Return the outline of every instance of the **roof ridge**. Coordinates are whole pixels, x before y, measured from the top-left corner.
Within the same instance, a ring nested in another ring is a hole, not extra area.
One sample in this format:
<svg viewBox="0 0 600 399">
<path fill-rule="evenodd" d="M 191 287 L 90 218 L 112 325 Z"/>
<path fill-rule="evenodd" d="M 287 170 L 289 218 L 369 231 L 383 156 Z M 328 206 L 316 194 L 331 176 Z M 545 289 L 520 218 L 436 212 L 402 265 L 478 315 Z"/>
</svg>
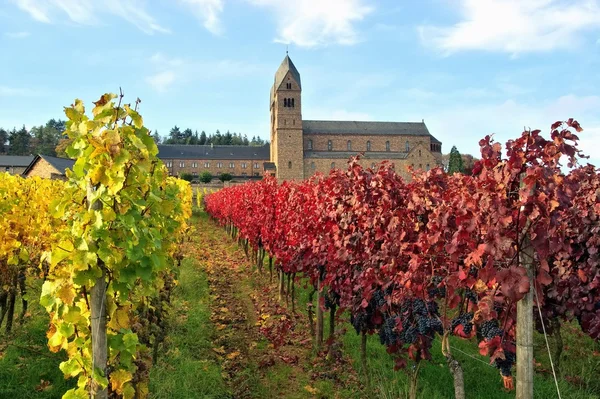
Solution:
<svg viewBox="0 0 600 399">
<path fill-rule="evenodd" d="M 407 123 L 414 124 L 426 124 L 422 121 L 413 122 L 411 121 L 380 121 L 358 120 L 337 120 L 315 119 L 303 119 L 302 122 L 339 122 L 346 123 L 350 122 L 359 123 L 392 123 L 409 124 Z"/>
</svg>

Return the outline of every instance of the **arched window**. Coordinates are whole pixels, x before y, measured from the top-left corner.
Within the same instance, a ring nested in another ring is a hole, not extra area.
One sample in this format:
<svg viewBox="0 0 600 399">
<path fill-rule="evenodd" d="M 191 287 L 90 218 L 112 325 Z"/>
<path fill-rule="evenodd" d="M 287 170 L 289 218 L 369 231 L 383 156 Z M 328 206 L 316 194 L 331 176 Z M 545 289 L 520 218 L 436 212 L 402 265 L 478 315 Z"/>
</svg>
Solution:
<svg viewBox="0 0 600 399">
<path fill-rule="evenodd" d="M 410 145 L 408 139 L 405 144 L 405 151 L 408 152 L 410 151 Z"/>
<path fill-rule="evenodd" d="M 311 162 L 311 169 L 315 169 L 315 162 Z"/>
<path fill-rule="evenodd" d="M 426 164 L 426 170 L 429 171 L 430 169 L 430 164 Z"/>
<path fill-rule="evenodd" d="M 347 150 L 350 151 L 352 150 L 351 140 L 348 140 L 347 143 Z"/>
<path fill-rule="evenodd" d="M 286 98 L 284 98 L 284 107 L 288 107 L 288 99 Z"/>
<path fill-rule="evenodd" d="M 288 164 L 288 168 L 291 169 L 292 167 L 292 161 L 289 161 Z"/>
<path fill-rule="evenodd" d="M 312 139 L 309 139 L 307 143 L 307 148 L 308 150 L 312 150 L 313 148 L 313 143 Z"/>
<path fill-rule="evenodd" d="M 330 140 L 328 140 L 328 151 L 332 151 L 333 145 L 332 146 L 332 141 Z"/>
<path fill-rule="evenodd" d="M 332 162 L 331 165 L 331 169 L 334 169 L 335 167 L 335 162 Z"/>
<path fill-rule="evenodd" d="M 419 151 L 419 156 L 420 158 L 422 154 L 420 148 Z"/>
<path fill-rule="evenodd" d="M 371 142 L 369 141 L 367 141 L 366 148 L 367 151 L 371 151 Z"/>
<path fill-rule="evenodd" d="M 294 107 L 295 105 L 295 103 L 294 105 L 295 101 L 293 97 L 291 100 L 291 107 Z"/>
<path fill-rule="evenodd" d="M 388 141 L 386 141 L 386 151 L 390 151 L 390 142 Z"/>
</svg>

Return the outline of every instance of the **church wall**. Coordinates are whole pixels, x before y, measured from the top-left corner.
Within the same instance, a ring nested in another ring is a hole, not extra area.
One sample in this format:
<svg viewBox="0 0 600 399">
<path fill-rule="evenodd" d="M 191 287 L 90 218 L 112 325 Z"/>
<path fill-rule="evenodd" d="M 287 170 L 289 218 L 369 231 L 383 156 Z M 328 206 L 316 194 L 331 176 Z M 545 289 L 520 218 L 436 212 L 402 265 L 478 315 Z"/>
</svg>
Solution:
<svg viewBox="0 0 600 399">
<path fill-rule="evenodd" d="M 406 141 L 409 141 L 409 148 L 413 148 L 419 143 L 423 143 L 429 147 L 431 138 L 424 136 L 368 135 L 321 134 L 308 134 L 304 136 L 304 149 L 308 151 L 309 145 L 309 140 L 312 140 L 313 151 L 328 151 L 328 141 L 331 140 L 333 147 L 332 151 L 347 151 L 347 143 L 350 139 L 352 151 L 362 152 L 367 150 L 367 141 L 371 141 L 371 151 L 386 151 L 386 141 L 390 141 L 390 152 L 406 152 Z"/>
</svg>

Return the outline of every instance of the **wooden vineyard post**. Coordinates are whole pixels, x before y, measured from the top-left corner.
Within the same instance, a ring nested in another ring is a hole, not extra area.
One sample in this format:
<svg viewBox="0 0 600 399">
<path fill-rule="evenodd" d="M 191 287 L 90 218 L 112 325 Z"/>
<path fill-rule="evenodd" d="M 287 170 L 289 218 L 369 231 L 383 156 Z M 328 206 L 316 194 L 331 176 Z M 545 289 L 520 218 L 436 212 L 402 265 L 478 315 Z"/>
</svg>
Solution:
<svg viewBox="0 0 600 399">
<path fill-rule="evenodd" d="M 516 399 L 533 399 L 533 292 L 534 288 L 533 281 L 533 269 L 532 265 L 533 257 L 533 249 L 529 243 L 527 236 L 523 241 L 523 249 L 520 255 L 521 265 L 527 270 L 527 274 L 530 282 L 530 290 L 521 300 L 517 302 L 516 349 Z"/>
<path fill-rule="evenodd" d="M 530 285 L 530 289 L 522 299 L 517 302 L 516 343 L 516 399 L 533 399 L 533 299 L 534 292 L 533 275 L 533 268 L 534 250 L 530 242 L 528 233 L 530 222 L 528 221 L 524 229 L 524 235 L 521 241 L 519 257 L 520 265 L 526 270 Z M 523 179 L 520 184 L 523 185 Z"/>
<path fill-rule="evenodd" d="M 322 291 L 322 286 L 321 277 L 319 276 L 317 288 L 317 299 L 316 303 L 317 309 L 316 334 L 316 345 L 318 350 L 320 350 L 323 342 L 324 334 L 324 319 L 323 310 L 321 306 L 321 298 L 323 294 Z"/>
<path fill-rule="evenodd" d="M 96 279 L 94 286 L 90 290 L 91 325 L 92 355 L 93 370 L 99 371 L 102 376 L 108 378 L 107 369 L 108 352 L 107 347 L 106 315 L 107 311 L 106 294 L 106 271 L 103 262 L 98 259 L 98 265 L 101 269 L 102 275 Z M 94 210 L 101 210 L 101 202 L 97 201 L 92 204 L 88 201 L 92 196 L 94 189 L 90 182 L 88 184 L 87 189 L 88 207 Z M 100 390 L 93 386 L 95 393 L 92 397 L 95 399 L 108 399 L 108 394 L 107 388 Z"/>
</svg>

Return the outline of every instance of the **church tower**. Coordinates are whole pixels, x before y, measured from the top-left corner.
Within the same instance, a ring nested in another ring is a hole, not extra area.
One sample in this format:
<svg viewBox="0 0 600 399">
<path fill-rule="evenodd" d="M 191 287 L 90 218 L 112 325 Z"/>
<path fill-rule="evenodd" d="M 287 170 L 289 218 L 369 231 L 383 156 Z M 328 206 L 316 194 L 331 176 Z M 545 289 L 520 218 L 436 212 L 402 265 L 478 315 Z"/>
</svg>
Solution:
<svg viewBox="0 0 600 399">
<path fill-rule="evenodd" d="M 276 176 L 279 181 L 304 178 L 304 159 L 301 105 L 301 85 L 300 74 L 287 54 L 274 76 L 274 84 L 271 90 L 270 101 L 271 131 L 271 161 L 276 165 Z"/>
</svg>

